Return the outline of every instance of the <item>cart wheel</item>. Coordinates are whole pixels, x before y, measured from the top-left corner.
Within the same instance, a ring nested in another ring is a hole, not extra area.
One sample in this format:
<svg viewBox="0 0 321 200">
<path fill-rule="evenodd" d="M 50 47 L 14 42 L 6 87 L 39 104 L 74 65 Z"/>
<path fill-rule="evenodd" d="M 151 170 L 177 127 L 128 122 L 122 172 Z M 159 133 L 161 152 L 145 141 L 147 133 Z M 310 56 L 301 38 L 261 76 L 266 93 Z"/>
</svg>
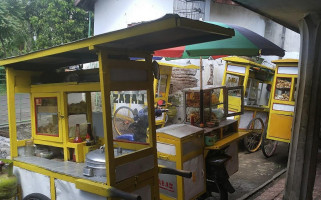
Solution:
<svg viewBox="0 0 321 200">
<path fill-rule="evenodd" d="M 132 130 L 131 130 L 130 126 L 134 121 L 134 113 L 132 109 L 128 107 L 124 106 L 120 106 L 122 107 L 117 108 L 114 114 L 113 119 L 113 124 L 114 128 L 118 135 L 129 134 L 133 134 Z"/>
<path fill-rule="evenodd" d="M 224 186 L 220 184 L 215 182 L 216 192 L 212 192 L 210 195 L 211 198 L 209 199 L 218 200 L 228 200 L 228 194 L 227 190 L 223 187 Z"/>
<path fill-rule="evenodd" d="M 263 135 L 264 129 L 264 124 L 262 119 L 260 118 L 255 118 L 251 120 L 247 127 L 248 134 L 244 137 L 244 145 L 245 147 L 250 153 L 255 152 L 259 149 L 262 142 Z"/>
<path fill-rule="evenodd" d="M 28 195 L 24 198 L 22 199 L 25 200 L 49 200 L 51 199 L 46 196 L 42 194 L 38 193 L 33 193 Z"/>
<path fill-rule="evenodd" d="M 265 131 L 263 138 L 262 146 L 262 150 L 263 154 L 266 158 L 268 158 L 272 156 L 276 150 L 278 142 L 274 140 L 267 139 L 266 137 L 267 131 Z"/>
</svg>

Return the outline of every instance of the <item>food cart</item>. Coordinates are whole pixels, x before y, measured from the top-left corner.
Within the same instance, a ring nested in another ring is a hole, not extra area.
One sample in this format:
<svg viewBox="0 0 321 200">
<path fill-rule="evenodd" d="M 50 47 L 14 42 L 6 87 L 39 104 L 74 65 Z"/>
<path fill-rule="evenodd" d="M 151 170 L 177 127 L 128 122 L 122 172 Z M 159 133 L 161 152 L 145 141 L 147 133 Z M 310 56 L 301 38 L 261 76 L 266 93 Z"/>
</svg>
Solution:
<svg viewBox="0 0 321 200">
<path fill-rule="evenodd" d="M 270 107 L 271 86 L 274 74 L 274 69 L 240 57 L 228 57 L 222 59 L 227 61 L 223 78 L 222 85 L 231 86 L 244 86 L 244 114 L 235 117 L 239 122 L 239 132 L 248 132 L 251 133 L 244 137 L 244 145 L 249 152 L 254 152 L 258 150 L 262 142 L 263 134 L 264 130 L 268 123 Z M 229 95 L 229 112 L 240 111 L 239 103 L 239 99 Z"/>
<path fill-rule="evenodd" d="M 159 168 L 157 158 L 154 109 L 153 72 L 157 74 L 157 69 L 153 70 L 152 59 L 152 54 L 154 50 L 194 43 L 227 38 L 233 36 L 233 30 L 188 19 L 181 18 L 176 15 L 168 15 L 160 19 L 124 29 L 21 56 L 1 60 L 0 64 L 6 68 L 10 142 L 10 154 L 14 167 L 13 173 L 17 176 L 21 189 L 21 194 L 24 199 L 97 199 L 115 198 L 132 199 L 159 199 L 158 173 L 166 172 L 163 167 Z M 143 126 L 138 126 L 137 132 L 140 138 L 134 141 L 118 139 L 117 134 L 113 128 L 113 103 L 141 104 L 145 106 L 142 114 Z M 25 93 L 30 95 L 32 139 L 20 140 L 16 139 L 18 134 L 16 121 L 15 98 L 16 93 Z M 92 113 L 91 92 L 101 92 L 102 106 L 101 118 L 97 120 Z M 65 72 L 68 66 L 77 65 L 95 61 L 99 61 L 99 69 Z M 145 58 L 144 62 L 132 60 L 131 56 Z"/>
<path fill-rule="evenodd" d="M 270 109 L 269 120 L 266 134 L 263 139 L 262 148 L 263 154 L 267 157 L 272 156 L 275 151 L 277 147 L 277 141 L 283 142 L 290 143 L 291 137 L 292 124 L 294 113 L 295 102 L 296 94 L 296 90 L 298 74 L 298 59 L 283 59 L 279 60 L 271 61 L 276 64 L 276 71 L 273 83 L 272 90 L 272 97 Z"/>
<path fill-rule="evenodd" d="M 216 191 L 219 199 L 226 199 L 229 192 L 233 192 L 233 188 L 228 181 L 228 177 L 238 171 L 238 152 L 237 141 L 245 136 L 247 133 L 238 131 L 238 124 L 237 120 L 231 119 L 225 119 L 229 116 L 235 116 L 243 113 L 242 109 L 238 112 L 228 113 L 228 96 L 232 94 L 239 94 L 234 98 L 239 98 L 240 108 L 242 108 L 243 90 L 243 86 L 233 87 L 228 88 L 224 86 L 218 87 L 204 87 L 204 118 L 206 127 L 201 128 L 199 119 L 200 113 L 200 87 L 184 89 L 184 105 L 185 115 L 189 117 L 187 121 L 183 124 L 170 125 L 156 130 L 157 136 L 157 140 L 158 162 L 163 165 L 181 170 L 192 171 L 192 179 L 184 179 L 181 177 L 175 177 L 163 174 L 159 175 L 160 183 L 160 193 L 161 199 L 185 199 L 206 198 Z M 221 93 L 225 94 L 221 101 L 219 98 Z M 226 188 L 227 184 L 231 187 Z M 194 120 L 189 119 L 194 117 Z"/>
<path fill-rule="evenodd" d="M 155 101 L 160 106 L 165 109 L 172 108 L 168 111 L 170 112 L 174 112 L 177 108 L 172 106 L 168 101 L 168 99 L 170 91 L 170 86 L 172 71 L 173 67 L 177 68 L 192 69 L 199 69 L 199 67 L 195 65 L 190 64 L 188 65 L 183 65 L 172 62 L 168 62 L 160 61 L 162 62 L 158 62 L 160 69 L 160 79 L 155 79 L 154 81 Z M 172 114 L 171 113 L 165 112 L 161 115 L 162 116 L 156 117 L 156 126 L 164 127 L 164 126 L 168 119 L 168 114 Z"/>
</svg>

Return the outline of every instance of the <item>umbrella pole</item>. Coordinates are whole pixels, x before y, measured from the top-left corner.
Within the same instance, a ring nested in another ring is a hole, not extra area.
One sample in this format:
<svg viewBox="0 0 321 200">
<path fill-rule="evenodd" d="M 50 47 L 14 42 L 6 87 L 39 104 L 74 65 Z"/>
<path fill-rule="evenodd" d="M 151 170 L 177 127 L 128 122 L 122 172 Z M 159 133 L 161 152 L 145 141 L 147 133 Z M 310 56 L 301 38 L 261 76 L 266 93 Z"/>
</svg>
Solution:
<svg viewBox="0 0 321 200">
<path fill-rule="evenodd" d="M 202 73 L 202 65 L 203 67 L 202 61 L 202 57 L 200 57 L 200 127 L 204 127 L 204 112 L 203 97 L 203 88 L 202 84 L 203 82 L 202 78 L 203 80 Z"/>
</svg>

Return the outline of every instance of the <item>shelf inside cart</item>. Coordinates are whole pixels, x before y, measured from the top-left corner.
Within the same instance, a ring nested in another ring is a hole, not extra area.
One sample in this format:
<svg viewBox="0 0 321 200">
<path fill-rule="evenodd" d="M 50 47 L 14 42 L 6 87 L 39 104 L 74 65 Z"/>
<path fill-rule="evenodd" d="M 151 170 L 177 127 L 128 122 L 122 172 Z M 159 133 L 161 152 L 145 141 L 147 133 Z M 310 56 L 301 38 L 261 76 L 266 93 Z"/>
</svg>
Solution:
<svg viewBox="0 0 321 200">
<path fill-rule="evenodd" d="M 215 143 L 214 145 L 205 147 L 205 149 L 210 150 L 217 149 L 221 149 L 226 146 L 232 143 L 237 140 L 241 139 L 242 138 L 247 134 L 249 133 L 247 132 L 238 132 L 234 133 L 216 142 Z"/>
</svg>

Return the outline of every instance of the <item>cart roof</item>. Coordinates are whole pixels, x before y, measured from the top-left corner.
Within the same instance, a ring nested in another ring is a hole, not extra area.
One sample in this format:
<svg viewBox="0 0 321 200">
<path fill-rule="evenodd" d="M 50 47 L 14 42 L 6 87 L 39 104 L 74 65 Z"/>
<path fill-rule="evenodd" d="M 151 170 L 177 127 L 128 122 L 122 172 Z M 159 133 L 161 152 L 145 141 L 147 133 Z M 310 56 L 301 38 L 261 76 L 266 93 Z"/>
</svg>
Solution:
<svg viewBox="0 0 321 200">
<path fill-rule="evenodd" d="M 201 67 L 191 64 L 185 64 L 185 65 L 181 63 L 173 63 L 164 61 L 160 61 L 157 63 L 161 66 L 165 66 L 175 68 L 173 67 L 177 68 L 190 69 L 198 69 Z"/>
<path fill-rule="evenodd" d="M 170 135 L 177 138 L 184 138 L 188 136 L 192 135 L 196 133 L 202 132 L 203 130 L 204 129 L 200 128 L 190 125 L 186 124 L 172 124 L 174 125 L 167 126 L 156 130 L 157 133 L 161 133 L 165 134 Z"/>
<path fill-rule="evenodd" d="M 252 61 L 248 60 L 244 58 L 233 56 L 235 57 L 227 57 L 222 59 L 229 62 L 231 62 L 243 64 L 247 64 L 251 66 L 252 67 L 256 67 L 270 70 L 274 73 L 275 70 L 274 69 L 264 65 L 262 65 L 258 63 L 256 63 Z"/>
<path fill-rule="evenodd" d="M 272 62 L 276 64 L 281 63 L 298 63 L 299 60 L 297 59 L 281 59 L 277 60 L 273 60 Z"/>
<path fill-rule="evenodd" d="M 131 27 L 103 34 L 54 47 L 48 49 L 30 53 L 25 55 L 0 60 L 0 65 L 8 67 L 13 67 L 17 69 L 27 69 L 32 70 L 64 67 L 69 66 L 96 61 L 99 59 L 94 49 L 97 48 L 103 48 L 112 51 L 118 51 L 122 53 L 127 52 L 138 52 L 151 53 L 156 50 L 191 44 L 229 38 L 234 36 L 234 30 L 211 24 L 204 22 L 183 18 L 173 14 L 169 14 L 159 19 L 147 22 Z"/>
</svg>

